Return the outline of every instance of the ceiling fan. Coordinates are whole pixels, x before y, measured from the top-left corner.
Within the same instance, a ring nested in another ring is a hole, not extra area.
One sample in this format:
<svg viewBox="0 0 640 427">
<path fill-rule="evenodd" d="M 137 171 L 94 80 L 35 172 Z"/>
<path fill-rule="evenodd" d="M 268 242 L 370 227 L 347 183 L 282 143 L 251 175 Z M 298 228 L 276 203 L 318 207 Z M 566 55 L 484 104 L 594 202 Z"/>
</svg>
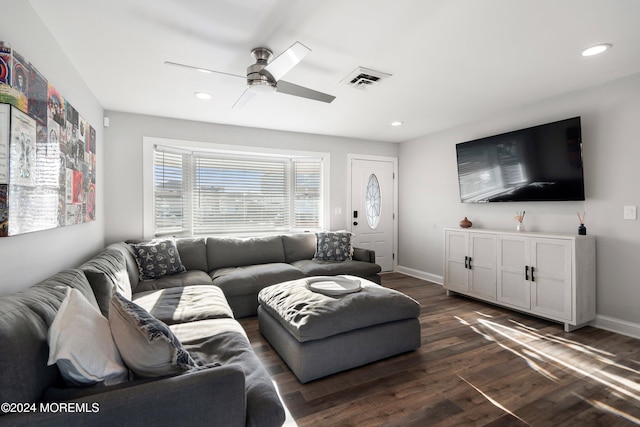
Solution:
<svg viewBox="0 0 640 427">
<path fill-rule="evenodd" d="M 300 62 L 311 50 L 300 42 L 295 42 L 293 45 L 269 62 L 273 54 L 271 50 L 263 47 L 254 48 L 251 53 L 257 63 L 249 65 L 245 76 L 214 70 L 168 61 L 164 64 L 194 69 L 202 72 L 215 73 L 246 79 L 247 88 L 234 104 L 232 108 L 244 106 L 255 94 L 274 92 L 273 91 L 323 102 L 329 103 L 335 100 L 334 96 L 285 81 L 280 79 Z"/>
</svg>

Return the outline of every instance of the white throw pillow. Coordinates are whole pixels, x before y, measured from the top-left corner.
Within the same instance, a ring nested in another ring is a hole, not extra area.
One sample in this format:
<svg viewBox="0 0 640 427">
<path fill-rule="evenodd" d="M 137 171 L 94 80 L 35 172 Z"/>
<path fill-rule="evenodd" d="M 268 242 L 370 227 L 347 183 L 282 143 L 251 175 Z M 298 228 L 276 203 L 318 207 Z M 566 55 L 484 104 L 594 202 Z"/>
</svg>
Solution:
<svg viewBox="0 0 640 427">
<path fill-rule="evenodd" d="M 67 384 L 75 386 L 86 386 L 98 384 L 111 385 L 128 381 L 128 370 L 121 358 L 112 336 L 108 321 L 77 289 L 69 288 L 66 296 L 60 306 L 48 333 L 49 351 L 48 365 L 56 364 L 60 372 Z"/>
</svg>

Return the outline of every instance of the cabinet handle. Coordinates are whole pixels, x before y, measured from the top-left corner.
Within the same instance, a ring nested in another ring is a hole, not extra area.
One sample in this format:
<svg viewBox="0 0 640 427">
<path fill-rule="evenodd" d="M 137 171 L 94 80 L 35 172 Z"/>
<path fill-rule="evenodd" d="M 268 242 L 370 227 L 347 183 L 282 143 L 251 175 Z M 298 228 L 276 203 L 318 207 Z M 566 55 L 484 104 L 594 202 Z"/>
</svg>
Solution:
<svg viewBox="0 0 640 427">
<path fill-rule="evenodd" d="M 534 273 L 534 268 L 532 265 L 531 270 L 531 281 L 534 282 L 535 282 Z"/>
<path fill-rule="evenodd" d="M 467 256 L 465 256 L 465 269 L 466 269 L 470 268 L 468 266 L 468 261 L 469 257 Z"/>
<path fill-rule="evenodd" d="M 525 266 L 525 280 L 528 281 L 529 279 L 529 266 Z"/>
<path fill-rule="evenodd" d="M 469 264 L 468 262 L 469 267 L 467 268 L 472 269 L 472 257 L 469 257 Z"/>
</svg>

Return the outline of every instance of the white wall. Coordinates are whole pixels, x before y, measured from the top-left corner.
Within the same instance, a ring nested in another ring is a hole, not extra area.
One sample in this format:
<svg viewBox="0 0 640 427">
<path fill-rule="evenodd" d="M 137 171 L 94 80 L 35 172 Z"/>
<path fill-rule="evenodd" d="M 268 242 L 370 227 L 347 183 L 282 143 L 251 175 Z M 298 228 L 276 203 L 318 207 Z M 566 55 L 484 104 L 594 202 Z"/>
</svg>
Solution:
<svg viewBox="0 0 640 427">
<path fill-rule="evenodd" d="M 97 138 L 97 209 L 95 222 L 10 237 L 0 238 L 0 294 L 7 294 L 32 285 L 65 268 L 74 267 L 99 251 L 104 246 L 103 157 L 103 138 L 102 125 L 103 109 L 83 81 L 60 47 L 27 1 L 2 2 L 2 10 L 0 14 L 0 40 L 11 45 L 40 71 L 96 130 Z"/>
<path fill-rule="evenodd" d="M 510 111 L 482 121 L 402 143 L 399 149 L 400 177 L 399 266 L 426 276 L 442 277 L 443 273 L 443 227 L 456 227 L 465 215 L 479 228 L 514 229 L 516 211 L 526 210 L 526 230 L 576 233 L 578 224 L 576 212 L 587 212 L 586 224 L 588 233 L 597 236 L 597 325 L 640 337 L 640 280 L 638 270 L 640 259 L 640 221 L 623 221 L 623 205 L 640 205 L 640 74 L 587 90 L 558 97 Z M 463 204 L 459 202 L 455 145 L 460 142 L 566 118 L 582 116 L 582 128 L 586 202 Z"/>
<path fill-rule="evenodd" d="M 105 129 L 105 146 L 106 182 L 105 186 L 106 226 L 106 243 L 143 237 L 142 141 L 144 136 L 205 142 L 281 149 L 319 151 L 330 153 L 330 229 L 346 228 L 347 224 L 347 155 L 351 153 L 397 157 L 398 144 L 374 142 L 353 139 L 214 124 L 107 111 L 105 114 L 110 118 L 110 126 Z M 335 215 L 335 208 L 342 208 L 342 215 Z"/>
</svg>

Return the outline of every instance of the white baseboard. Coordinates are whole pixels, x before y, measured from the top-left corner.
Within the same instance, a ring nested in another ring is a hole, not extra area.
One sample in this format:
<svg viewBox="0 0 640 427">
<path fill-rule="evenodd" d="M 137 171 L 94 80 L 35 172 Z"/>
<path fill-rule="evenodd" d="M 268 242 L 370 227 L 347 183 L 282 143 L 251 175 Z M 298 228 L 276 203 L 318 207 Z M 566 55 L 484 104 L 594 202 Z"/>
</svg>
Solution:
<svg viewBox="0 0 640 427">
<path fill-rule="evenodd" d="M 640 324 L 630 322 L 602 315 L 597 315 L 595 320 L 589 323 L 592 326 L 601 329 L 617 333 L 635 338 L 640 339 Z"/>
<path fill-rule="evenodd" d="M 443 286 L 443 276 L 436 275 L 418 270 L 406 267 L 401 266 L 397 266 L 395 271 L 401 273 L 414 277 L 438 284 Z"/>
</svg>

